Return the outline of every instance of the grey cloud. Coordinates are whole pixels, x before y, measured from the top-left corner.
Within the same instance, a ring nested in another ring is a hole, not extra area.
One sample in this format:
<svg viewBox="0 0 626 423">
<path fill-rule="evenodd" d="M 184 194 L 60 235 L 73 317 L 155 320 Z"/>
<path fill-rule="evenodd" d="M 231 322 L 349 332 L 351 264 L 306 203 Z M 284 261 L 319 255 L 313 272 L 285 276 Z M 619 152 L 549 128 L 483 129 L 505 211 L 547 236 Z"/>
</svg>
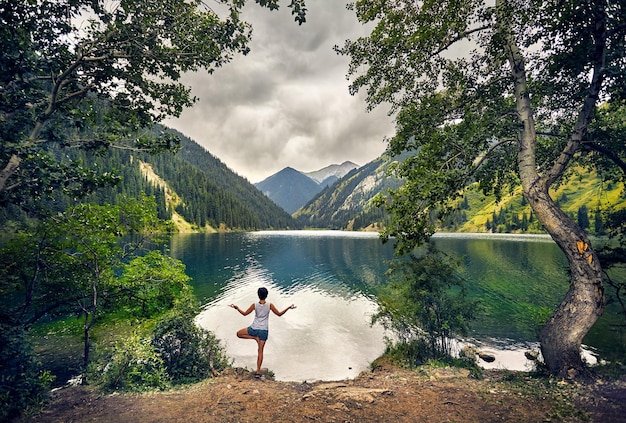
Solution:
<svg viewBox="0 0 626 423">
<path fill-rule="evenodd" d="M 350 96 L 346 77 L 348 58 L 337 56 L 331 47 L 365 33 L 352 12 L 345 10 L 345 0 L 309 0 L 307 22 L 301 26 L 294 22 L 289 9 L 283 6 L 279 11 L 270 12 L 253 4 L 247 6 L 243 16 L 253 25 L 253 38 L 250 55 L 238 57 L 211 75 L 201 74 L 185 75 L 184 83 L 192 87 L 192 92 L 200 101 L 180 117 L 165 122 L 201 144 L 236 172 L 255 183 L 288 166 L 304 171 L 316 170 L 331 164 L 349 160 L 362 165 L 379 156 L 385 149 L 383 137 L 392 133 L 392 119 L 386 115 L 387 110 L 380 109 L 367 113 L 362 96 Z"/>
</svg>

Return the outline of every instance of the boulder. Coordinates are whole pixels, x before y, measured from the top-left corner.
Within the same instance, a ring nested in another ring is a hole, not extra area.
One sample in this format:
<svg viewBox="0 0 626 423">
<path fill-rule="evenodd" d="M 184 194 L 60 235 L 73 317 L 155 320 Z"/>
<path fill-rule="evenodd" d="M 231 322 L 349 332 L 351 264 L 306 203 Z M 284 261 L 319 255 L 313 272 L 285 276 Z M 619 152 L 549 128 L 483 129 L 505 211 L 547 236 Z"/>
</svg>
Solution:
<svg viewBox="0 0 626 423">
<path fill-rule="evenodd" d="M 495 361 L 496 358 L 494 354 L 492 353 L 480 351 L 478 353 L 479 358 L 486 362 L 490 363 Z"/>
<path fill-rule="evenodd" d="M 478 353 L 478 351 L 476 347 L 472 345 L 466 345 L 461 349 L 460 354 L 459 354 L 461 358 L 466 358 L 472 361 L 475 361 Z"/>
</svg>

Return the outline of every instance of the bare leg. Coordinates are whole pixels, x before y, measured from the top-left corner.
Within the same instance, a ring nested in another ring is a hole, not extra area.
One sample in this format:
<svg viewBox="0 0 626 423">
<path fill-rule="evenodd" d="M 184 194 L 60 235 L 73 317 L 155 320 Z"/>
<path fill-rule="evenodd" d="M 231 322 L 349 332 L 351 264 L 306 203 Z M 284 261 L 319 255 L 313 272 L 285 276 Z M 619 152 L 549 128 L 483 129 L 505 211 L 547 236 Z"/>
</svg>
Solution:
<svg viewBox="0 0 626 423">
<path fill-rule="evenodd" d="M 258 352 L 257 365 L 257 369 L 256 374 L 260 375 L 261 373 L 261 368 L 263 360 L 263 354 L 264 348 L 266 341 L 260 340 L 258 342 Z"/>
<path fill-rule="evenodd" d="M 263 360 L 263 352 L 266 341 L 263 341 L 256 337 L 249 334 L 247 328 L 241 328 L 236 334 L 238 338 L 245 339 L 252 339 L 256 341 L 258 345 L 257 369 L 256 374 L 259 375 L 261 374 L 261 368 Z"/>
<path fill-rule="evenodd" d="M 257 343 L 259 342 L 259 338 L 248 334 L 247 328 L 241 328 L 236 334 L 238 338 L 245 339 L 253 339 L 257 341 Z"/>
</svg>

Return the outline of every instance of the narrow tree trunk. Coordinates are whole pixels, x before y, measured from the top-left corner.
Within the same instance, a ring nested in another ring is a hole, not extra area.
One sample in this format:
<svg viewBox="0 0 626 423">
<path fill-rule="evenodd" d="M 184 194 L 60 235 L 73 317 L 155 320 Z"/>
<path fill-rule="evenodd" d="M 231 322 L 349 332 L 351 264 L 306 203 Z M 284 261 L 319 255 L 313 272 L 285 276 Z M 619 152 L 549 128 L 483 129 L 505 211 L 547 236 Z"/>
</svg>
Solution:
<svg viewBox="0 0 626 423">
<path fill-rule="evenodd" d="M 89 361 L 89 348 L 90 340 L 89 335 L 90 329 L 89 318 L 89 314 L 86 310 L 85 312 L 84 333 L 84 347 L 83 364 L 86 371 Z"/>
<path fill-rule="evenodd" d="M 8 179 L 13 175 L 18 168 L 21 162 L 21 158 L 13 154 L 5 166 L 0 172 L 0 192 L 6 191 L 8 189 L 7 184 Z"/>
</svg>

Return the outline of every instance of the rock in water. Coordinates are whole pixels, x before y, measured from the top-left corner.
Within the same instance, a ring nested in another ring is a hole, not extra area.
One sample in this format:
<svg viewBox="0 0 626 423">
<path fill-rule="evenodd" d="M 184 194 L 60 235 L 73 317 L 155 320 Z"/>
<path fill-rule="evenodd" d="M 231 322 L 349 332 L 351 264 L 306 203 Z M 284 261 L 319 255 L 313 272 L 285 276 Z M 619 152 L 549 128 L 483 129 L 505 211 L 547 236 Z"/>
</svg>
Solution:
<svg viewBox="0 0 626 423">
<path fill-rule="evenodd" d="M 496 358 L 494 354 L 480 351 L 478 353 L 479 358 L 486 362 L 490 363 L 495 361 Z"/>
</svg>

